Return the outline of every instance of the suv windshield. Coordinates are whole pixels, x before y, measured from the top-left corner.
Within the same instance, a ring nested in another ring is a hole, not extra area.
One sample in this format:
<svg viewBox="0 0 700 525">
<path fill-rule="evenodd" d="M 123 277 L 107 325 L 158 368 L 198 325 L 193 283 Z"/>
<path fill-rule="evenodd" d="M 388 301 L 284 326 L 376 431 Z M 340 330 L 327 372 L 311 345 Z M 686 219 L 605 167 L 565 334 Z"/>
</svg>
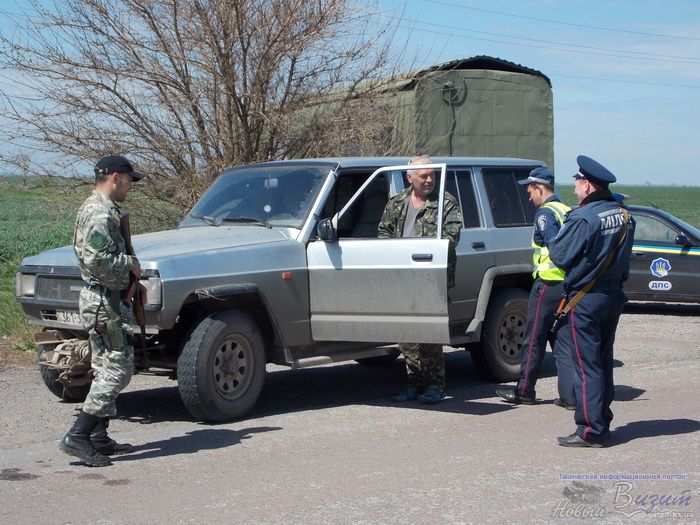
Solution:
<svg viewBox="0 0 700 525">
<path fill-rule="evenodd" d="M 329 172 L 330 166 L 262 166 L 228 170 L 218 177 L 179 226 L 212 225 L 239 223 L 239 224 L 301 228 L 309 209 Z"/>
</svg>

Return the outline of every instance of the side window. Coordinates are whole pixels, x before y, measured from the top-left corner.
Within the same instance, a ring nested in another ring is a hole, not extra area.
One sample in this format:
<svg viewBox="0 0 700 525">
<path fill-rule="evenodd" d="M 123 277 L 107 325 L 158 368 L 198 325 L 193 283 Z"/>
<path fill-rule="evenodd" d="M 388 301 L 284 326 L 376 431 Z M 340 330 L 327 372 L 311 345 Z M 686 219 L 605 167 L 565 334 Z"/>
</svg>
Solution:
<svg viewBox="0 0 700 525">
<path fill-rule="evenodd" d="M 523 186 L 518 184 L 517 181 L 527 177 L 530 170 L 499 169 L 483 169 L 486 190 L 495 225 L 497 227 L 531 226 L 534 218 L 535 207 L 528 199 L 528 195 Z"/>
<path fill-rule="evenodd" d="M 355 238 L 376 238 L 378 234 L 378 226 L 388 200 L 388 188 L 387 184 L 386 173 L 382 173 L 376 177 L 353 204 L 351 210 L 353 218 L 353 224 L 345 236 Z"/>
<path fill-rule="evenodd" d="M 459 200 L 462 212 L 464 228 L 477 228 L 481 226 L 478 206 L 474 189 L 472 173 L 468 170 L 456 170 L 457 185 L 459 189 L 458 193 L 452 194 Z M 447 190 L 452 192 L 448 183 Z"/>
<path fill-rule="evenodd" d="M 677 234 L 677 232 L 658 219 L 646 215 L 638 214 L 634 216 L 636 224 L 635 228 L 634 237 L 636 242 L 646 242 L 657 243 L 674 244 Z"/>
<path fill-rule="evenodd" d="M 463 227 L 472 228 L 481 226 L 471 173 L 469 170 L 447 170 L 446 175 L 447 178 L 445 187 L 445 191 L 453 196 L 459 203 L 462 211 L 463 219 Z M 440 176 L 438 171 L 436 179 L 436 188 L 438 188 L 440 183 Z M 404 188 L 409 186 L 404 173 L 403 180 Z"/>
<path fill-rule="evenodd" d="M 388 193 L 387 174 L 380 174 L 369 185 L 340 219 L 338 225 L 338 238 L 376 238 L 378 233 L 377 228 L 388 200 Z M 324 206 L 322 214 L 324 218 L 330 218 L 340 211 L 361 186 L 368 178 L 371 173 L 350 173 L 346 172 L 341 174 Z"/>
</svg>

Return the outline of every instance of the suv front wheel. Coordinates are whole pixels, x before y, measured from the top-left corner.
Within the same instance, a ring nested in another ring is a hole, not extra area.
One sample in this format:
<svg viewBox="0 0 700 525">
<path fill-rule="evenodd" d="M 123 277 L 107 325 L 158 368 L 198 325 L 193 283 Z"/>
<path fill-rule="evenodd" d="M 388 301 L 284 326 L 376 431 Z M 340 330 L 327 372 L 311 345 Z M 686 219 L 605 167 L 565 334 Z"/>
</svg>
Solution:
<svg viewBox="0 0 700 525">
<path fill-rule="evenodd" d="M 222 422 L 242 417 L 250 411 L 258 399 L 264 382 L 266 361 L 263 340 L 257 325 L 249 315 L 241 311 L 230 310 L 211 314 L 203 319 L 191 333 L 178 360 L 177 378 L 180 395 L 188 411 L 196 418 L 207 421 Z"/>
<path fill-rule="evenodd" d="M 522 340 L 527 319 L 528 292 L 520 288 L 507 288 L 499 291 L 492 299 L 488 307 L 483 327 L 481 345 L 472 351 L 472 359 L 479 370 L 497 381 L 506 382 L 517 380 L 519 376 L 522 345 Z"/>
</svg>

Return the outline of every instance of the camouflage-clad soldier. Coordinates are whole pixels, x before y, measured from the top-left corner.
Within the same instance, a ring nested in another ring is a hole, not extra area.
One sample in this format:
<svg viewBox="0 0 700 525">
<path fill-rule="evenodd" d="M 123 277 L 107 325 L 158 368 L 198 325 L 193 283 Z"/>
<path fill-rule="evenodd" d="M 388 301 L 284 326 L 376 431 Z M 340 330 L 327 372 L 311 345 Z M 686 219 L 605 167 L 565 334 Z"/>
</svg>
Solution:
<svg viewBox="0 0 700 525">
<path fill-rule="evenodd" d="M 378 228 L 378 238 L 434 237 L 437 235 L 438 217 L 438 196 L 435 191 L 435 174 L 433 169 L 408 170 L 407 177 L 410 186 L 390 199 L 386 206 Z M 416 400 L 429 404 L 441 402 L 444 398 L 445 380 L 444 358 L 441 344 L 407 343 L 400 343 L 399 348 L 405 359 L 408 379 L 408 387 L 392 397 L 393 401 L 402 402 Z M 458 242 L 462 225 L 462 218 L 458 202 L 453 196 L 445 191 L 443 207 L 442 228 L 442 237 L 449 240 L 447 279 L 448 288 L 454 286 L 456 259 L 455 248 Z M 408 164 L 432 164 L 431 158 L 421 155 L 412 158 Z"/>
<path fill-rule="evenodd" d="M 88 331 L 95 377 L 82 409 L 73 426 L 60 443 L 60 450 L 77 457 L 88 466 L 104 466 L 110 464 L 109 455 L 125 454 L 134 450 L 131 445 L 117 443 L 107 435 L 109 418 L 116 415 L 115 397 L 128 385 L 134 370 L 133 347 L 131 341 L 131 311 L 121 299 L 121 292 L 128 286 L 130 273 L 138 279 L 141 275 L 139 261 L 133 256 L 128 255 L 120 225 L 121 212 L 116 202 L 124 202 L 133 182 L 140 180 L 144 176 L 135 171 L 129 161 L 121 156 L 112 155 L 100 159 L 95 166 L 96 187 L 92 194 L 84 201 L 77 214 L 74 239 L 74 248 L 84 283 L 79 304 L 81 319 L 84 329 Z"/>
</svg>

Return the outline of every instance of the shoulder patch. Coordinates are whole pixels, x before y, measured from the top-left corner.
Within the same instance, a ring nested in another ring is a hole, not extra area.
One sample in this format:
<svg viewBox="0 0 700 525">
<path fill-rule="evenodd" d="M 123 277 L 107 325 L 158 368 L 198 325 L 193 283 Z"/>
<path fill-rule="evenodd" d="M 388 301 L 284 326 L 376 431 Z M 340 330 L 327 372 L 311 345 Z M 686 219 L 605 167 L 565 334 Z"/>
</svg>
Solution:
<svg viewBox="0 0 700 525">
<path fill-rule="evenodd" d="M 90 236 L 89 243 L 91 247 L 97 250 L 103 250 L 108 246 L 110 242 L 109 238 L 99 231 L 95 230 Z"/>
<path fill-rule="evenodd" d="M 538 217 L 537 222 L 537 226 L 540 231 L 544 231 L 546 229 L 547 225 L 547 218 L 545 214 L 542 214 Z"/>
</svg>

